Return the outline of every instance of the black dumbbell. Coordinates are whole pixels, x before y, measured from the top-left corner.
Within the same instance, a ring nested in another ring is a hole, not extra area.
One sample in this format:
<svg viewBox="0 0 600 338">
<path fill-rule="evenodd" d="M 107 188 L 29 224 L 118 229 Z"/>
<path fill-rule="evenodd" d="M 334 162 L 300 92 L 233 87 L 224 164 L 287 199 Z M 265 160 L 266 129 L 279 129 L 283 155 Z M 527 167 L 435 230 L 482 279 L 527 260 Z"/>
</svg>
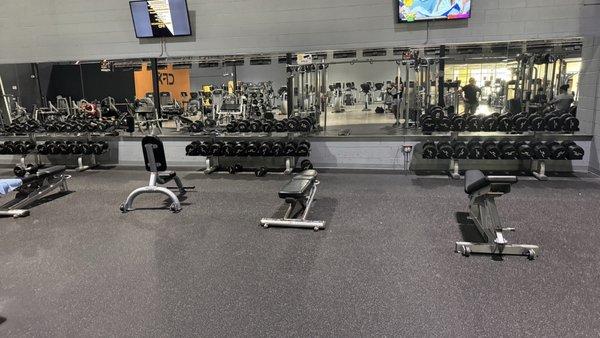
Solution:
<svg viewBox="0 0 600 338">
<path fill-rule="evenodd" d="M 227 132 L 233 133 L 238 131 L 238 122 L 236 121 L 231 121 L 226 127 Z"/>
<path fill-rule="evenodd" d="M 246 148 L 246 152 L 247 156 L 252 156 L 250 157 L 258 156 L 258 150 L 260 146 L 260 144 L 256 141 L 250 141 L 247 146 Z"/>
<path fill-rule="evenodd" d="M 301 132 L 310 132 L 313 128 L 315 123 L 314 123 L 312 118 L 310 117 L 306 117 L 308 118 L 304 118 L 299 121 L 298 130 Z"/>
<path fill-rule="evenodd" d="M 211 146 L 211 152 L 212 156 L 221 156 L 223 155 L 223 151 L 224 143 L 219 141 L 218 142 L 212 143 Z"/>
<path fill-rule="evenodd" d="M 258 177 L 263 177 L 267 175 L 268 171 L 265 167 L 261 167 L 255 170 L 255 176 Z"/>
<path fill-rule="evenodd" d="M 517 159 L 518 155 L 517 150 L 512 142 L 508 141 L 500 141 L 498 144 L 498 148 L 500 151 L 500 158 L 506 160 L 510 160 Z"/>
<path fill-rule="evenodd" d="M 243 167 L 242 165 L 238 164 L 234 164 L 234 165 L 229 167 L 228 170 L 230 174 L 235 174 L 239 172 L 242 172 L 244 168 Z"/>
<path fill-rule="evenodd" d="M 306 159 L 301 162 L 301 166 L 300 166 L 302 170 L 309 170 L 314 168 L 312 162 L 310 160 Z"/>
<path fill-rule="evenodd" d="M 451 144 L 453 148 L 453 154 L 452 158 L 455 159 L 467 159 L 468 157 L 468 151 L 467 146 L 465 142 L 459 141 L 453 141 Z"/>
<path fill-rule="evenodd" d="M 286 124 L 286 128 L 288 132 L 295 132 L 299 131 L 299 123 L 300 125 L 298 118 L 291 118 L 287 120 Z"/>
<path fill-rule="evenodd" d="M 249 128 L 251 132 L 255 133 L 262 132 L 263 130 L 262 126 L 262 122 L 259 120 L 251 120 L 249 123 Z"/>
<path fill-rule="evenodd" d="M 565 114 L 561 116 L 562 126 L 562 130 L 568 132 L 574 132 L 579 131 L 579 128 L 580 122 L 577 118 L 570 114 Z"/>
<path fill-rule="evenodd" d="M 263 157 L 267 157 L 272 155 L 272 149 L 273 145 L 271 142 L 267 141 L 262 141 L 258 149 L 258 155 Z"/>
<path fill-rule="evenodd" d="M 513 122 L 511 117 L 507 115 L 502 115 L 502 116 L 498 118 L 498 125 L 497 130 L 503 132 L 508 132 L 512 131 L 513 126 Z"/>
<path fill-rule="evenodd" d="M 269 120 L 265 120 L 262 124 L 262 131 L 268 133 L 272 132 L 274 130 L 275 126 L 275 121 Z"/>
<path fill-rule="evenodd" d="M 565 141 L 561 144 L 567 151 L 567 159 L 570 160 L 582 160 L 585 154 L 585 153 L 582 147 L 578 146 L 575 142 L 571 141 Z"/>
<path fill-rule="evenodd" d="M 450 144 L 451 143 L 444 141 L 442 141 L 437 143 L 437 158 L 440 159 L 451 159 L 453 156 L 454 150 Z"/>
<path fill-rule="evenodd" d="M 208 141 L 200 141 L 197 147 L 198 149 L 198 155 L 201 156 L 207 156 L 212 155 L 212 148 L 211 150 L 212 143 Z"/>
<path fill-rule="evenodd" d="M 287 130 L 287 119 L 283 119 L 285 120 L 275 122 L 274 128 L 276 132 L 286 132 Z"/>
<path fill-rule="evenodd" d="M 523 141 L 518 141 L 520 142 L 515 142 L 514 146 L 516 150 L 517 156 L 518 159 L 523 160 L 529 160 L 533 158 L 533 152 L 529 144 L 528 143 Z"/>
<path fill-rule="evenodd" d="M 236 141 L 235 146 L 235 156 L 242 157 L 246 156 L 247 154 L 247 142 L 243 141 Z"/>
<path fill-rule="evenodd" d="M 185 149 L 186 153 L 186 156 L 198 156 L 199 152 L 198 148 L 199 142 L 197 141 L 193 141 L 191 144 L 187 145 Z"/>
<path fill-rule="evenodd" d="M 26 144 L 22 141 L 17 141 L 13 143 L 12 148 L 12 154 L 16 154 L 25 155 L 29 153 L 29 150 Z"/>
<path fill-rule="evenodd" d="M 27 166 L 18 165 L 14 168 L 14 172 L 16 176 L 21 178 L 26 176 L 27 175 L 31 175 L 37 173 L 37 172 L 39 168 L 38 166 L 32 164 L 28 164 Z"/>
<path fill-rule="evenodd" d="M 207 118 L 204 122 L 204 126 L 207 128 L 212 128 L 216 127 L 217 123 L 216 121 L 210 118 Z"/>
<path fill-rule="evenodd" d="M 276 141 L 278 142 L 273 143 L 272 149 L 271 151 L 272 155 L 277 157 L 282 156 L 284 156 L 285 143 L 280 141 Z"/>
<path fill-rule="evenodd" d="M 240 121 L 238 124 L 238 128 L 237 128 L 239 132 L 246 133 L 250 131 L 250 122 L 248 121 Z"/>
<path fill-rule="evenodd" d="M 471 159 L 476 159 L 474 160 L 483 159 L 484 157 L 484 150 L 480 142 L 476 140 L 472 140 L 467 143 L 468 154 L 468 158 Z"/>
<path fill-rule="evenodd" d="M 286 143 L 285 144 L 283 152 L 284 156 L 295 156 L 297 151 L 296 152 L 297 147 L 297 143 L 293 141 L 289 141 Z"/>
<path fill-rule="evenodd" d="M 550 149 L 543 142 L 537 141 L 535 141 L 530 143 L 530 148 L 531 146 L 533 158 L 537 160 L 548 159 L 550 158 Z"/>
<path fill-rule="evenodd" d="M 568 157 L 567 148 L 562 145 L 561 143 L 555 142 L 551 142 L 546 144 L 546 145 L 550 150 L 550 159 L 555 160 L 567 160 Z"/>
<path fill-rule="evenodd" d="M 437 158 L 438 153 L 437 148 L 434 142 L 430 141 L 426 141 L 428 142 L 423 143 L 423 159 L 433 159 Z"/>
<path fill-rule="evenodd" d="M 305 157 L 309 156 L 311 146 L 309 142 L 305 140 L 303 140 L 299 142 L 297 147 L 296 150 L 296 156 L 301 157 Z"/>
<path fill-rule="evenodd" d="M 557 113 L 553 112 L 548 114 L 544 117 L 547 132 L 548 131 L 561 131 L 562 129 L 561 119 L 559 115 Z"/>
<path fill-rule="evenodd" d="M 451 130 L 452 126 L 452 122 L 449 118 L 445 116 L 441 116 L 436 122 L 436 131 L 441 132 L 447 132 Z"/>
<path fill-rule="evenodd" d="M 490 140 L 483 142 L 482 147 L 483 147 L 484 155 L 484 159 L 492 160 L 500 158 L 500 149 L 499 151 L 497 144 L 493 141 Z"/>
<path fill-rule="evenodd" d="M 83 154 L 83 150 L 84 150 L 83 146 L 83 142 L 79 141 L 76 142 L 71 144 L 70 148 L 70 152 L 73 154 L 78 155 Z"/>
<path fill-rule="evenodd" d="M 473 115 L 467 117 L 466 122 L 466 130 L 470 132 L 476 132 L 481 130 L 481 126 L 482 122 L 480 118 L 480 117 Z"/>
<path fill-rule="evenodd" d="M 466 121 L 464 118 L 464 117 L 456 115 L 456 116 L 453 117 L 452 122 L 451 130 L 454 131 L 464 131 L 466 127 Z"/>
<path fill-rule="evenodd" d="M 529 130 L 529 128 L 528 119 L 526 115 L 522 113 L 518 114 L 516 114 L 512 119 L 513 130 L 517 132 L 523 132 Z"/>
<path fill-rule="evenodd" d="M 498 116 L 494 115 L 490 115 L 483 118 L 481 124 L 481 130 L 487 132 L 493 132 L 497 130 L 498 126 Z"/>
<path fill-rule="evenodd" d="M 225 141 L 224 143 L 223 141 L 222 151 L 222 155 L 229 157 L 237 156 L 236 155 L 236 153 L 235 142 Z"/>
<path fill-rule="evenodd" d="M 420 119 L 420 123 L 421 125 L 422 131 L 428 133 L 436 131 L 437 125 L 433 117 L 429 115 L 422 115 Z"/>
</svg>

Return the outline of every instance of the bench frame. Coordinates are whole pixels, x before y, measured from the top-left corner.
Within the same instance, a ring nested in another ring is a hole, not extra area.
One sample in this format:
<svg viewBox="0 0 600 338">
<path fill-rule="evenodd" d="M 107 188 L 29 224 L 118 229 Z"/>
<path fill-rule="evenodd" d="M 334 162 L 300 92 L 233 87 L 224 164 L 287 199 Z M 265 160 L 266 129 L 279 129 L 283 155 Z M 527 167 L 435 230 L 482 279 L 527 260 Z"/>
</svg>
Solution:
<svg viewBox="0 0 600 338">
<path fill-rule="evenodd" d="M 308 194 L 299 199 L 293 198 L 286 198 L 286 203 L 290 203 L 283 219 L 265 218 L 261 219 L 261 224 L 264 228 L 268 228 L 270 226 L 289 227 L 296 228 L 311 228 L 315 231 L 325 228 L 325 221 L 316 221 L 306 220 L 315 198 L 317 187 L 320 183 L 316 178 Z"/>
<path fill-rule="evenodd" d="M 166 195 L 171 200 L 170 210 L 175 213 L 180 212 L 182 208 L 179 199 L 172 190 L 177 190 L 181 196 L 186 195 L 187 189 L 191 190 L 195 187 L 184 187 L 180 179 L 176 174 L 172 178 L 170 172 L 159 172 L 160 169 L 166 169 L 166 163 L 160 163 L 160 161 L 165 162 L 164 155 L 164 149 L 161 141 L 157 138 L 153 138 L 154 140 L 147 141 L 148 136 L 142 143 L 144 152 L 147 159 L 146 167 L 150 173 L 150 178 L 148 186 L 139 188 L 130 193 L 125 202 L 120 206 L 120 210 L 124 213 L 134 210 L 132 205 L 136 197 L 143 194 L 158 193 Z M 176 187 L 169 187 L 167 188 L 158 186 L 158 184 L 165 184 L 172 180 L 176 181 Z M 159 151 L 159 162 L 157 162 L 155 155 L 155 151 Z M 157 142 L 161 143 L 158 146 Z"/>
<path fill-rule="evenodd" d="M 515 228 L 503 228 L 500 219 L 494 199 L 510 192 L 511 188 L 511 183 L 501 183 L 502 179 L 516 179 L 513 177 L 500 177 L 489 176 L 490 183 L 469 195 L 470 200 L 469 207 L 470 219 L 474 222 L 480 234 L 483 238 L 485 242 L 481 243 L 465 242 L 456 242 L 455 247 L 455 251 L 465 256 L 469 256 L 471 253 L 482 254 L 509 255 L 519 255 L 526 256 L 531 260 L 535 259 L 539 254 L 540 250 L 539 246 L 524 244 L 509 244 L 504 235 L 504 232 L 515 231 Z"/>
<path fill-rule="evenodd" d="M 12 200 L 0 206 L 0 217 L 12 217 L 16 218 L 30 216 L 30 210 L 25 208 L 38 200 L 44 197 L 56 189 L 60 189 L 62 193 L 68 191 L 67 180 L 71 178 L 71 176 L 65 174 L 64 169 L 61 172 L 44 178 L 37 181 L 25 184 L 17 189 L 17 196 Z"/>
</svg>

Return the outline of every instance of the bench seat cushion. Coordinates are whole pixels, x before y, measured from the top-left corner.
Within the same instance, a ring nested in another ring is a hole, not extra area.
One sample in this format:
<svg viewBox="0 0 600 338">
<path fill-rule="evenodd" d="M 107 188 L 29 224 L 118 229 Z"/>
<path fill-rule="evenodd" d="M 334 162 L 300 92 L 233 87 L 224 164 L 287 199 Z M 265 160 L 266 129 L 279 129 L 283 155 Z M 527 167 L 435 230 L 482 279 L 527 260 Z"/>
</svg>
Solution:
<svg viewBox="0 0 600 338">
<path fill-rule="evenodd" d="M 465 192 L 468 194 L 472 194 L 481 189 L 493 183 L 508 184 L 512 184 L 517 182 L 517 178 L 513 176 L 486 176 L 479 170 L 470 170 L 465 173 Z"/>
<path fill-rule="evenodd" d="M 23 178 L 22 177 L 23 184 L 27 184 L 43 179 L 64 173 L 67 167 L 63 166 L 55 166 L 53 167 L 37 170 L 39 171 L 35 174 L 29 175 Z"/>
<path fill-rule="evenodd" d="M 285 199 L 290 198 L 295 199 L 299 199 L 305 196 L 310 190 L 314 184 L 314 179 L 298 179 L 294 178 L 289 182 L 281 189 L 279 193 L 279 197 Z"/>
</svg>

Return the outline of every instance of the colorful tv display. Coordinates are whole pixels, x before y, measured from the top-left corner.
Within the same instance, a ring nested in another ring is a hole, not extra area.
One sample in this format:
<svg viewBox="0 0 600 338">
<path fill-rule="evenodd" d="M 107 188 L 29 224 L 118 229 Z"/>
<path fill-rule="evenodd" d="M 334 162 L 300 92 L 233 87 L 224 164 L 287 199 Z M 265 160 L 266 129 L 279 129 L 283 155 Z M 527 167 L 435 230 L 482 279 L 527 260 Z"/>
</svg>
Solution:
<svg viewBox="0 0 600 338">
<path fill-rule="evenodd" d="M 131 13 L 137 38 L 162 38 L 182 36 L 189 36 L 192 34 L 189 17 L 189 14 L 186 0 L 139 0 L 130 2 Z"/>
<path fill-rule="evenodd" d="M 412 22 L 432 20 L 446 20 L 467 19 L 471 17 L 471 0 L 398 0 L 399 17 L 398 18 L 399 22 Z"/>
</svg>

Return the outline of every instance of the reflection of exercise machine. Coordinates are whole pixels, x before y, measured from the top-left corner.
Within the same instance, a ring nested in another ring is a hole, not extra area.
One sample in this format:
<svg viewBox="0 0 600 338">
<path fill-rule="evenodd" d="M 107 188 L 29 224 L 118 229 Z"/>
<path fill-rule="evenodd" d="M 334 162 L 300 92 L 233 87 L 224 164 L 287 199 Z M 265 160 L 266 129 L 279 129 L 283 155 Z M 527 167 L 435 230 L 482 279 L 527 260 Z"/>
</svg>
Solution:
<svg viewBox="0 0 600 338">
<path fill-rule="evenodd" d="M 181 206 L 179 198 L 170 190 L 177 190 L 181 196 L 185 195 L 187 191 L 195 188 L 193 187 L 184 187 L 180 179 L 174 171 L 167 171 L 166 158 L 162 141 L 158 137 L 152 136 L 146 136 L 142 141 L 142 146 L 144 157 L 146 170 L 150 172 L 150 181 L 148 186 L 136 189 L 130 194 L 125 202 L 120 206 L 120 210 L 125 213 L 133 210 L 132 205 L 136 197 L 142 194 L 155 193 L 165 194 L 170 200 L 170 209 L 173 213 L 181 211 Z M 171 181 L 175 181 L 177 188 L 171 188 L 159 187 L 158 184 L 164 185 Z"/>
<path fill-rule="evenodd" d="M 57 166 L 45 169 L 36 169 L 34 173 L 31 166 L 28 168 L 29 174 L 20 178 L 0 180 L 0 195 L 5 195 L 12 191 L 16 190 L 17 192 L 15 199 L 6 203 L 0 207 L 0 216 L 24 217 L 29 215 L 30 211 L 26 208 L 33 205 L 37 201 L 44 197 L 57 188 L 64 192 L 68 190 L 66 180 L 71 177 L 65 174 L 65 166 Z"/>
<path fill-rule="evenodd" d="M 535 259 L 539 252 L 540 248 L 534 245 L 508 244 L 503 233 L 515 230 L 512 228 L 504 228 L 502 227 L 495 202 L 495 198 L 511 192 L 511 185 L 517 182 L 517 178 L 513 176 L 485 176 L 480 170 L 471 170 L 466 172 L 465 177 L 465 191 L 469 196 L 470 200 L 469 211 L 470 217 L 473 221 L 483 239 L 484 243 L 456 242 L 456 251 L 468 257 L 471 253 L 506 255 L 522 255 L 526 256 L 531 260 Z"/>
<path fill-rule="evenodd" d="M 365 105 L 362 111 L 371 111 L 370 107 L 369 109 L 369 105 L 371 90 L 371 83 L 367 82 L 360 85 L 361 87 L 362 93 L 363 91 L 364 97 Z"/>
</svg>

